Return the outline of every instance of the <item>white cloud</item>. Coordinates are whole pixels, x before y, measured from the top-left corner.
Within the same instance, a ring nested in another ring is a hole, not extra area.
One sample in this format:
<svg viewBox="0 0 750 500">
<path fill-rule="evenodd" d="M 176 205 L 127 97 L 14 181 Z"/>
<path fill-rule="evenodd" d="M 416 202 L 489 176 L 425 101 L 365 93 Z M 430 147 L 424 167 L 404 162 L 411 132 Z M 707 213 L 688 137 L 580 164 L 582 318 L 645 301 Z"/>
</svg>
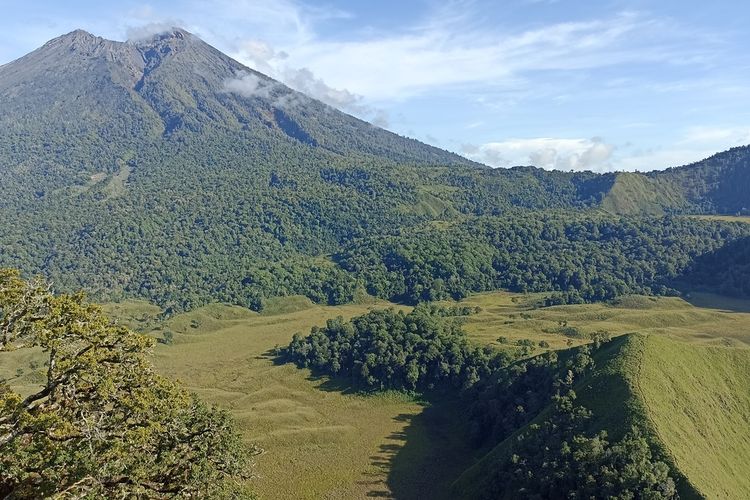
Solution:
<svg viewBox="0 0 750 500">
<path fill-rule="evenodd" d="M 151 20 L 155 14 L 154 8 L 148 4 L 144 4 L 131 9 L 128 13 L 129 16 L 135 19 L 146 20 Z"/>
<path fill-rule="evenodd" d="M 385 111 L 365 104 L 363 96 L 351 92 L 344 88 L 334 88 L 318 77 L 308 67 L 295 67 L 288 64 L 289 55 L 285 52 L 276 50 L 266 42 L 255 39 L 250 39 L 239 42 L 236 57 L 258 71 L 278 80 L 296 90 L 336 108 L 370 120 L 375 126 L 388 127 L 388 117 Z M 240 93 L 244 95 L 257 95 L 258 78 L 245 76 L 227 82 L 225 86 L 228 90 Z"/>
<path fill-rule="evenodd" d="M 583 139 L 546 138 L 534 138 L 530 139 L 512 139 L 478 145 L 465 145 L 462 152 L 470 159 L 495 167 L 508 167 L 522 165 L 531 165 L 546 169 L 572 170 L 581 171 L 586 170 L 603 171 L 611 169 L 611 160 L 615 147 L 599 138 Z"/>
<path fill-rule="evenodd" d="M 608 19 L 591 21 L 560 23 L 523 31 L 511 32 L 464 25 L 439 19 L 415 30 L 367 39 L 332 42 L 313 40 L 287 50 L 293 62 L 302 61 L 316 73 L 325 75 L 333 85 L 344 87 L 373 99 L 402 99 L 438 87 L 479 84 L 495 86 L 517 86 L 519 82 L 537 72 L 593 69 L 638 62 L 675 63 L 686 59 L 687 44 L 682 43 L 688 36 L 675 28 L 634 13 L 622 13 Z M 705 52 L 711 51 L 709 43 L 704 50 L 689 54 L 694 62 Z"/>
<path fill-rule="evenodd" d="M 731 148 L 750 144 L 750 126 L 692 126 L 685 129 L 672 144 L 665 147 L 659 147 L 642 150 L 634 150 L 625 155 L 614 162 L 617 169 L 631 171 L 637 170 L 642 171 L 661 170 L 666 168 L 687 165 L 707 158 L 717 153 Z"/>
<path fill-rule="evenodd" d="M 133 42 L 137 42 L 147 40 L 157 35 L 169 32 L 174 29 L 174 27 L 179 26 L 179 23 L 165 22 L 153 22 L 141 26 L 129 27 L 126 32 L 127 40 Z"/>
<path fill-rule="evenodd" d="M 688 128 L 681 143 L 693 145 L 698 144 L 704 145 L 707 144 L 713 145 L 724 144 L 728 147 L 747 144 L 750 143 L 750 126 L 740 127 L 720 127 L 698 126 Z"/>
<path fill-rule="evenodd" d="M 236 93 L 245 97 L 255 97 L 268 98 L 273 89 L 273 85 L 260 79 L 257 75 L 247 72 L 242 72 L 234 78 L 229 79 L 224 82 L 224 91 Z"/>
<path fill-rule="evenodd" d="M 681 166 L 693 163 L 708 157 L 717 152 L 719 150 L 705 149 L 684 149 L 671 147 L 673 148 L 661 149 L 658 148 L 635 152 L 620 159 L 616 163 L 616 170 L 621 171 L 636 171 L 645 172 Z"/>
</svg>

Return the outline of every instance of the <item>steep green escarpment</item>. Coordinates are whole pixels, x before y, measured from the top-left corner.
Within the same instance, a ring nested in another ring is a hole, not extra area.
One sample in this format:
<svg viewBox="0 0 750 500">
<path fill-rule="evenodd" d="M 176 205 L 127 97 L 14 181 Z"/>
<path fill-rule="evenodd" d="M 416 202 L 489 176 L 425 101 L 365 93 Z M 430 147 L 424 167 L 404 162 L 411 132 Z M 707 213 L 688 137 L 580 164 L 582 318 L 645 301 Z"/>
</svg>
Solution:
<svg viewBox="0 0 750 500">
<path fill-rule="evenodd" d="M 638 173 L 618 173 L 614 182 L 602 201 L 601 208 L 611 213 L 636 215 L 638 214 L 659 216 L 668 213 L 678 212 L 689 207 L 683 191 L 678 185 L 660 178 L 652 178 Z"/>
<path fill-rule="evenodd" d="M 655 498 L 669 498 L 666 477 L 671 478 L 681 498 L 746 498 L 750 492 L 750 484 L 744 471 L 750 452 L 750 435 L 746 423 L 750 415 L 750 350 L 690 344 L 661 337 L 631 334 L 614 340 L 594 353 L 591 367 L 575 378 L 572 387 L 576 397 L 562 402 L 556 395 L 546 405 L 530 404 L 518 398 L 519 409 L 536 411 L 518 420 L 526 423 L 516 428 L 506 427 L 507 436 L 455 482 L 453 491 L 462 498 L 513 498 L 535 484 L 561 484 L 576 477 L 578 469 L 563 469 L 573 466 L 565 454 L 577 450 L 579 462 L 585 456 L 588 464 L 603 464 L 617 456 L 619 446 L 624 446 L 633 457 L 640 457 L 630 466 L 641 468 L 640 477 L 656 478 L 655 488 L 663 495 Z M 528 460 L 534 460 L 534 451 L 529 448 L 529 441 L 536 444 L 534 449 L 547 447 L 546 466 L 539 462 L 529 478 L 516 476 Z M 609 487 L 618 480 L 610 478 L 611 482 L 596 480 L 596 487 Z M 572 425 L 579 431 L 575 438 L 563 430 Z M 555 439 L 573 438 L 562 448 Z M 564 485 L 561 491 L 549 494 L 562 498 L 566 493 Z M 565 383 L 556 387 L 557 394 L 564 394 Z M 504 415 L 500 406 L 497 415 Z M 538 385 L 534 394 L 540 396 Z"/>
<path fill-rule="evenodd" d="M 655 433 L 677 468 L 702 495 L 708 498 L 747 498 L 750 494 L 750 477 L 747 473 L 747 465 L 750 461 L 750 434 L 747 423 L 750 419 L 750 350 L 726 347 L 710 347 L 679 343 L 656 337 L 646 339 L 638 380 L 638 390 Z"/>
<path fill-rule="evenodd" d="M 704 160 L 685 166 L 647 173 L 618 173 L 611 187 L 606 193 L 601 204 L 602 208 L 613 213 L 626 214 L 648 214 L 655 215 L 683 213 L 704 214 L 746 214 L 750 208 L 750 148 L 746 146 L 734 148 L 714 155 Z"/>
</svg>

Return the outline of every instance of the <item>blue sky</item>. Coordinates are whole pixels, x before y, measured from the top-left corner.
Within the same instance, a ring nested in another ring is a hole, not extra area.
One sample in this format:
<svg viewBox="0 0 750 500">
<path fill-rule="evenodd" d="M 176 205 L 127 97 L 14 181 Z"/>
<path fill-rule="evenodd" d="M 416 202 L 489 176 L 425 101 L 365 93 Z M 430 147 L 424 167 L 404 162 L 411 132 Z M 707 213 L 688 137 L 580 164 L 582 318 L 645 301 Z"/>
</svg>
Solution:
<svg viewBox="0 0 750 500">
<path fill-rule="evenodd" d="M 80 28 L 107 38 L 125 40 L 172 25 L 181 26 L 244 63 L 356 115 L 400 133 L 452 150 L 494 166 L 525 164 L 568 170 L 653 170 L 689 163 L 733 146 L 750 143 L 750 32 L 745 25 L 750 16 L 750 3 L 738 1 L 593 1 L 549 0 L 367 1 L 300 2 L 293 0 L 168 0 L 103 2 L 88 0 L 54 1 L 0 0 L 0 65 L 13 60 L 58 35 Z"/>
</svg>

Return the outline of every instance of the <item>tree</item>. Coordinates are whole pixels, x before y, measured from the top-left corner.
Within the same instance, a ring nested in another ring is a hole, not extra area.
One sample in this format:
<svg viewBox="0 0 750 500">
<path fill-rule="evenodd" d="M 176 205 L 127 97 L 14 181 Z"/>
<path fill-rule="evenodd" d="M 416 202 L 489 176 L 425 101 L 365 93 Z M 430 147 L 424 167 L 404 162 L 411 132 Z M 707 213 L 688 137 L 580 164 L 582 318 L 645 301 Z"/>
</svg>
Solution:
<svg viewBox="0 0 750 500">
<path fill-rule="evenodd" d="M 586 423 L 592 415 L 589 410 L 575 403 L 576 395 L 571 389 L 566 394 L 554 396 L 551 417 L 539 424 L 532 424 L 514 439 L 512 456 L 498 462 L 493 484 L 486 494 L 488 498 L 522 498 L 575 499 L 604 498 L 626 500 L 649 499 L 677 499 L 676 488 L 668 466 L 654 457 L 648 442 L 639 429 L 634 427 L 616 443 L 609 443 L 605 430 L 589 437 L 585 431 Z"/>
<path fill-rule="evenodd" d="M 155 374 L 146 356 L 154 341 L 112 323 L 98 307 L 85 302 L 83 295 L 54 295 L 41 280 L 23 281 L 16 270 L 0 270 L 0 354 L 20 349 L 34 349 L 43 353 L 46 359 L 46 380 L 38 391 L 23 397 L 6 384 L 0 384 L 0 497 L 37 498 L 54 495 L 63 498 L 123 497 L 164 498 L 184 496 L 202 496 L 244 491 L 241 479 L 249 479 L 250 457 L 258 449 L 245 446 L 235 432 L 228 413 L 209 406 L 170 381 Z"/>
<path fill-rule="evenodd" d="M 420 391 L 458 387 L 465 389 L 477 383 L 482 376 L 488 376 L 503 361 L 502 356 L 471 345 L 457 321 L 453 317 L 464 312 L 462 308 L 443 308 L 428 304 L 421 304 L 408 314 L 393 309 L 372 311 L 345 322 L 341 317 L 329 320 L 324 328 L 314 327 L 306 338 L 296 333 L 284 354 L 297 365 L 335 376 L 350 379 L 354 386 L 367 390 L 393 390 Z"/>
</svg>

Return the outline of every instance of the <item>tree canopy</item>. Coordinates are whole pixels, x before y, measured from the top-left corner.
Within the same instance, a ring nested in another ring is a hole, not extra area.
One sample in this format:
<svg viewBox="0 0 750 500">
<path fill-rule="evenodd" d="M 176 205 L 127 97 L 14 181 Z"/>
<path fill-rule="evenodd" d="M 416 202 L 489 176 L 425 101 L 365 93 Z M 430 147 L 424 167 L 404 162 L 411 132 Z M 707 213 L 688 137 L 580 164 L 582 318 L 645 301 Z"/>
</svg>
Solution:
<svg viewBox="0 0 750 500">
<path fill-rule="evenodd" d="M 314 327 L 307 338 L 296 333 L 286 352 L 298 365 L 351 380 L 354 385 L 363 389 L 425 390 L 451 387 L 468 388 L 489 374 L 498 361 L 492 351 L 475 347 L 471 345 L 457 322 L 449 317 L 456 312 L 424 304 L 407 313 L 391 309 L 374 311 L 344 323 L 342 318 L 329 320 L 324 328 Z"/>
<path fill-rule="evenodd" d="M 39 390 L 27 395 L 18 394 L 6 383 L 0 382 L 0 497 L 35 498 L 54 496 L 65 498 L 125 497 L 164 498 L 208 495 L 242 491 L 242 479 L 249 479 L 251 456 L 257 449 L 245 445 L 235 431 L 228 413 L 209 406 L 174 383 L 156 374 L 148 360 L 152 339 L 136 334 L 106 318 L 98 307 L 87 303 L 82 294 L 55 296 L 41 280 L 23 281 L 16 271 L 0 270 L 0 356 L 21 349 L 40 351 L 45 358 L 46 376 Z"/>
</svg>

